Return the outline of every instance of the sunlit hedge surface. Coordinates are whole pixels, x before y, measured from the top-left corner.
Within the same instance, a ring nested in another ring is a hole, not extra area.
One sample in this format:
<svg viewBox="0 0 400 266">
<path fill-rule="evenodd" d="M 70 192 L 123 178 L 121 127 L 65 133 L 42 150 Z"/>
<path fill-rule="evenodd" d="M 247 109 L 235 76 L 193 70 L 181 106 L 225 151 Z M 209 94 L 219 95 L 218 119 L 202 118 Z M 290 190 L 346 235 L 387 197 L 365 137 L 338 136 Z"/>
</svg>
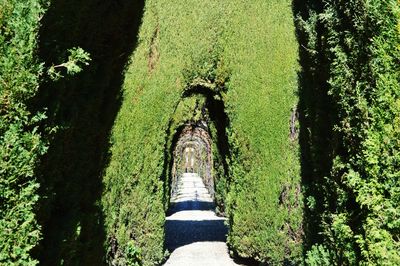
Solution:
<svg viewBox="0 0 400 266">
<path fill-rule="evenodd" d="M 108 261 L 120 265 L 143 262 L 146 266 L 161 262 L 164 256 L 164 224 L 169 195 L 169 174 L 167 169 L 171 159 L 170 152 L 173 137 L 180 125 L 197 120 L 193 106 L 186 107 L 190 112 L 181 112 L 179 104 L 188 92 L 213 95 L 225 109 L 215 114 L 215 110 L 209 109 L 210 117 L 226 114 L 226 119 L 216 117 L 209 130 L 215 144 L 219 141 L 218 137 L 227 139 L 228 150 L 218 149 L 214 173 L 217 178 L 217 199 L 221 211 L 227 214 L 230 228 L 228 243 L 235 253 L 243 257 L 253 257 L 259 261 L 280 264 L 285 261 L 295 263 L 301 259 L 302 233 L 302 201 L 300 185 L 300 168 L 296 118 L 297 60 L 297 45 L 290 1 L 147 1 L 139 38 L 139 45 L 135 52 L 125 79 L 122 107 L 116 119 L 111 139 L 111 160 L 105 172 L 103 202 L 106 225 Z"/>
<path fill-rule="evenodd" d="M 142 18 L 143 2 L 86 2 L 78 8 L 75 2 L 53 1 L 46 14 L 47 1 L 30 0 L 24 1 L 0 0 L 0 265 L 35 265 L 32 249 L 43 264 L 102 263 L 117 265 L 154 265 L 162 262 L 167 254 L 164 248 L 164 223 L 169 201 L 173 147 L 184 125 L 206 122 L 212 142 L 216 199 L 218 213 L 226 215 L 229 228 L 228 243 L 233 255 L 254 259 L 274 265 L 306 263 L 312 265 L 400 265 L 399 223 L 400 115 L 400 8 L 397 0 L 351 1 L 223 0 L 219 1 L 147 0 Z M 45 61 L 58 79 L 56 64 L 65 67 L 67 50 L 80 45 L 92 55 L 90 68 L 77 77 L 51 82 L 40 60 Z M 107 153 L 108 132 L 114 123 L 110 141 L 110 158 Z M 129 68 L 125 74 L 126 62 L 134 49 Z M 142 19 L 137 47 L 135 35 Z M 48 120 L 42 112 L 31 110 L 47 110 Z M 123 94 L 119 89 L 124 75 Z M 38 95 L 39 82 L 44 87 Z M 39 27 L 41 44 L 38 49 Z M 47 152 L 45 137 L 50 147 Z M 43 225 L 42 233 L 37 220 Z"/>
</svg>

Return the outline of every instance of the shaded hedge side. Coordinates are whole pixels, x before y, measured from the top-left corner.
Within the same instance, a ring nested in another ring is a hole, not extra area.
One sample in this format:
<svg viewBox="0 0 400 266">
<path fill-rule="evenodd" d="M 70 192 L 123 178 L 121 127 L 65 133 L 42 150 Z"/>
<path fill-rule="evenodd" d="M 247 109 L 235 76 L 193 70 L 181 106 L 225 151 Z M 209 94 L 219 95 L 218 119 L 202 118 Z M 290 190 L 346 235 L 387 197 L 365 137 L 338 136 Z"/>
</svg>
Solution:
<svg viewBox="0 0 400 266">
<path fill-rule="evenodd" d="M 400 10 L 398 1 L 329 1 L 309 2 L 301 12 L 299 23 L 299 39 L 302 46 L 301 58 L 303 67 L 301 95 L 302 100 L 303 138 L 306 180 L 307 186 L 306 194 L 307 212 L 310 216 L 306 227 L 309 233 L 307 263 L 311 265 L 330 265 L 334 264 L 347 265 L 365 264 L 372 265 L 396 265 L 400 263 L 399 222 L 399 173 L 400 93 L 400 80 L 399 20 Z M 311 97 L 320 95 L 324 97 Z"/>
<path fill-rule="evenodd" d="M 38 195 L 37 191 L 39 186 L 35 171 L 39 158 L 46 150 L 46 146 L 41 135 L 38 131 L 38 122 L 46 117 L 43 113 L 31 113 L 28 107 L 30 100 L 37 94 L 40 78 L 43 68 L 37 56 L 37 48 L 38 30 L 40 26 L 40 19 L 44 12 L 47 1 L 29 0 L 25 1 L 3 0 L 0 3 L 0 138 L 0 265 L 36 265 L 37 261 L 31 257 L 30 252 L 41 238 L 40 227 L 37 222 L 35 211 L 37 207 Z"/>
<path fill-rule="evenodd" d="M 49 140 L 49 148 L 40 165 L 40 204 L 38 219 L 42 226 L 43 238 L 35 252 L 42 265 L 104 265 L 104 219 L 101 211 L 102 173 L 108 158 L 108 143 L 110 131 L 120 106 L 122 84 L 126 66 L 136 45 L 138 28 L 141 22 L 144 0 L 100 1 L 95 0 L 81 1 L 75 0 L 71 1 L 53 0 L 43 18 L 40 33 L 40 57 L 46 62 L 46 66 L 58 65 L 65 60 L 67 50 L 71 47 L 81 47 L 90 54 L 91 60 L 89 66 L 85 66 L 79 74 L 73 77 L 69 76 L 61 80 L 44 82 L 41 87 L 35 105 L 40 107 L 47 107 L 48 118 L 43 128 L 50 127 L 54 129 L 46 136 Z M 62 74 L 66 74 L 63 68 Z"/>
</svg>

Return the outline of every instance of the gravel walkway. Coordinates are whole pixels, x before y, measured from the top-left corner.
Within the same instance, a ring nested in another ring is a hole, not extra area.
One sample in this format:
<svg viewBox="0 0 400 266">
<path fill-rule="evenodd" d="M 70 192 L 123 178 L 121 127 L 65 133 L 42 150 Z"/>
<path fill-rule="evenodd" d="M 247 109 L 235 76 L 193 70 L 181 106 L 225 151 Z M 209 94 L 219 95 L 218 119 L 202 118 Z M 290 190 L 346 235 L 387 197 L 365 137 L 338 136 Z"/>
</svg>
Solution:
<svg viewBox="0 0 400 266">
<path fill-rule="evenodd" d="M 166 222 L 166 241 L 167 249 L 171 252 L 171 256 L 164 265 L 177 266 L 219 266 L 238 265 L 229 257 L 226 242 L 227 227 L 224 224 L 225 218 L 219 217 L 215 214 L 213 201 L 201 178 L 197 174 L 185 173 L 178 181 L 178 186 L 171 200 L 173 204 Z"/>
</svg>

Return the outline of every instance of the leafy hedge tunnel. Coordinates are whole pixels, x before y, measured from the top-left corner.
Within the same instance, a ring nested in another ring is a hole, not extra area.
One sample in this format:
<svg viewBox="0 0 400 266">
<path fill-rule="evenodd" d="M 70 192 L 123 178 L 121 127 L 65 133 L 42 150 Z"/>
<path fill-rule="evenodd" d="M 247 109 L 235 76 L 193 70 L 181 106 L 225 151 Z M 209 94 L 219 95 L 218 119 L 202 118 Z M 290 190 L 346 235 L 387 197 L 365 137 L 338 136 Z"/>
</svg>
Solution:
<svg viewBox="0 0 400 266">
<path fill-rule="evenodd" d="M 196 173 L 203 178 L 204 183 L 211 195 L 214 195 L 214 179 L 211 171 L 213 166 L 212 157 L 211 141 L 208 132 L 203 128 L 207 124 L 203 124 L 203 127 L 189 124 L 188 126 L 183 129 L 175 146 L 173 157 L 173 169 L 171 173 L 171 190 L 177 189 L 178 182 L 177 184 L 178 178 L 183 173 Z"/>
<path fill-rule="evenodd" d="M 288 120 L 296 99 L 296 41 L 289 2 L 259 2 L 251 4 L 238 1 L 145 1 L 117 1 L 110 2 L 86 1 L 41 1 L 31 0 L 26 3 L 0 1 L 7 13 L 1 13 L 2 48 L 12 51 L 10 58 L 2 55 L 2 67 L 8 71 L 1 79 L 4 84 L 18 84 L 2 90 L 2 117 L 9 117 L 1 123 L 2 171 L 2 191 L 8 191 L 2 198 L 2 249 L 0 260 L 5 263 L 24 262 L 34 264 L 39 261 L 44 265 L 112 263 L 116 265 L 140 263 L 151 266 L 164 260 L 164 221 L 169 197 L 174 140 L 186 124 L 198 124 L 205 119 L 212 144 L 212 174 L 215 179 L 215 196 L 220 212 L 228 215 L 231 229 L 229 244 L 239 255 L 264 260 L 271 257 L 275 261 L 299 259 L 300 243 L 287 233 L 299 230 L 301 212 L 284 211 L 301 199 L 294 197 L 298 178 L 297 145 L 288 138 Z M 45 75 L 47 69 L 68 59 L 67 49 L 78 46 L 89 52 L 92 59 L 89 66 L 73 78 L 65 71 L 63 80 L 54 81 Z M 21 216 L 12 216 L 14 201 L 19 203 Z M 14 171 L 20 163 L 29 162 L 25 172 Z M 8 82 L 18 74 L 25 75 L 18 83 Z M 17 229 L 17 225 L 29 220 L 26 229 Z M 25 50 L 17 48 L 23 43 L 29 43 Z M 26 151 L 18 157 L 14 156 L 19 149 Z M 16 229 L 16 243 L 10 235 Z M 277 200 L 284 190 L 287 197 Z M 12 67 L 7 59 L 20 67 Z M 269 190 L 260 189 L 268 183 Z M 290 218 L 295 222 L 286 227 Z M 4 101 L 10 96 L 10 104 Z"/>
<path fill-rule="evenodd" d="M 229 158 L 229 151 L 226 130 L 228 123 L 223 101 L 219 99 L 220 95 L 214 93 L 212 89 L 199 86 L 185 90 L 173 116 L 170 122 L 173 134 L 172 141 L 167 141 L 171 155 L 167 163 L 171 166 L 164 169 L 168 169 L 166 183 L 171 183 L 170 188 L 174 189 L 176 184 L 177 178 L 184 172 L 196 172 L 202 177 L 204 182 L 212 197 L 214 198 L 216 186 L 220 189 L 227 189 L 222 187 L 226 182 L 227 178 L 227 158 Z M 217 200 L 219 204 L 219 209 L 223 208 L 223 202 L 219 192 L 217 195 Z M 192 158 L 188 158 L 187 151 L 195 152 Z"/>
<path fill-rule="evenodd" d="M 164 256 L 164 222 L 171 188 L 169 184 L 174 178 L 173 154 L 180 137 L 188 127 L 198 127 L 205 124 L 212 143 L 213 157 L 212 174 L 215 179 L 215 198 L 221 213 L 228 215 L 230 224 L 229 245 L 241 256 L 254 258 L 260 261 L 298 261 L 301 254 L 301 206 L 298 146 L 290 137 L 290 119 L 293 108 L 296 104 L 296 40 L 290 6 L 283 3 L 260 3 L 254 4 L 205 1 L 196 3 L 189 10 L 184 3 L 147 1 L 139 38 L 139 43 L 125 77 L 123 100 L 113 128 L 111 139 L 111 154 L 110 163 L 104 175 L 104 187 L 103 202 L 110 262 L 122 265 L 139 258 L 147 265 L 160 263 Z M 250 15 L 241 14 L 242 10 L 259 13 L 260 22 L 252 20 Z M 276 17 L 275 10 L 282 10 L 279 16 L 279 24 L 266 28 Z M 253 47 L 258 53 L 251 53 L 247 47 Z"/>
<path fill-rule="evenodd" d="M 399 119 L 399 29 L 400 13 L 398 0 L 306 1 L 273 0 L 263 1 L 201 1 L 179 0 L 116 1 L 0 0 L 0 265 L 103 265 L 158 265 L 165 259 L 164 230 L 165 217 L 173 184 L 184 166 L 181 155 L 192 148 L 201 163 L 189 170 L 200 172 L 215 200 L 218 212 L 228 218 L 228 245 L 234 255 L 273 265 L 336 265 L 399 265 Z M 90 54 L 91 62 L 78 75 L 70 76 L 67 68 L 60 70 L 61 79 L 53 80 L 48 73 L 53 66 L 80 66 L 67 53 L 72 47 L 81 47 Z"/>
</svg>

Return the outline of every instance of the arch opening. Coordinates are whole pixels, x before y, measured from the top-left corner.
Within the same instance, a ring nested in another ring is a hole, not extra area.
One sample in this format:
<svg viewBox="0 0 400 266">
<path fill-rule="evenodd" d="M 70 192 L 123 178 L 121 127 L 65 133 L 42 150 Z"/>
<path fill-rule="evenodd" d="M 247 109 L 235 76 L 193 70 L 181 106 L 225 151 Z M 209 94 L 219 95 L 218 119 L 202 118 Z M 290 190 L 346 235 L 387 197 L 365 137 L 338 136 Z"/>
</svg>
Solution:
<svg viewBox="0 0 400 266">
<path fill-rule="evenodd" d="M 230 156 L 230 149 L 228 141 L 227 130 L 229 126 L 229 120 L 225 110 L 225 106 L 222 94 L 223 91 L 201 86 L 192 86 L 185 90 L 180 101 L 176 107 L 167 130 L 165 150 L 164 184 L 166 210 L 169 213 L 174 204 L 171 201 L 177 187 L 179 176 L 186 172 L 191 172 L 199 175 L 212 198 L 216 208 L 216 212 L 223 216 L 225 212 L 225 200 L 228 188 L 229 178 L 228 163 Z"/>
<path fill-rule="evenodd" d="M 202 121 L 200 123 L 194 124 L 186 124 L 178 136 L 178 140 L 175 145 L 173 153 L 173 161 L 171 178 L 171 191 L 172 195 L 176 191 L 178 183 L 178 179 L 185 173 L 194 173 L 199 175 L 202 179 L 208 191 L 213 198 L 215 193 L 213 173 L 212 172 L 213 163 L 212 144 L 211 138 L 208 132 L 208 128 L 206 122 Z"/>
<path fill-rule="evenodd" d="M 230 153 L 227 131 L 229 124 L 222 95 L 223 88 L 198 86 L 190 86 L 184 91 L 171 119 L 167 132 L 166 151 L 166 174 L 165 191 L 166 203 L 168 204 L 165 228 L 165 246 L 173 254 L 175 249 L 200 242 L 225 242 L 228 229 L 225 224 L 225 202 L 228 189 L 228 164 Z"/>
</svg>

